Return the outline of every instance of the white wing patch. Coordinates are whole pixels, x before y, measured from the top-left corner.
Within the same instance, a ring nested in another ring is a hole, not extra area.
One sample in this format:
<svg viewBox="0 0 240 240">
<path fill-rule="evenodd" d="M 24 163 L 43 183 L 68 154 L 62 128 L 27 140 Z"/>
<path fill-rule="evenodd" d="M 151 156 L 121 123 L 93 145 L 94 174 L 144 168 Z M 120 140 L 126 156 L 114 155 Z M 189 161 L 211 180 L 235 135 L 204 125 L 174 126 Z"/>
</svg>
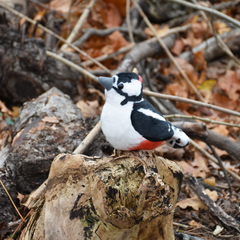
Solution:
<svg viewBox="0 0 240 240">
<path fill-rule="evenodd" d="M 153 112 L 149 109 L 140 108 L 139 110 L 138 108 L 138 111 L 143 113 L 144 114 L 148 116 L 150 116 L 156 119 L 158 119 L 162 121 L 166 121 L 166 119 L 160 115 L 156 113 Z"/>
</svg>

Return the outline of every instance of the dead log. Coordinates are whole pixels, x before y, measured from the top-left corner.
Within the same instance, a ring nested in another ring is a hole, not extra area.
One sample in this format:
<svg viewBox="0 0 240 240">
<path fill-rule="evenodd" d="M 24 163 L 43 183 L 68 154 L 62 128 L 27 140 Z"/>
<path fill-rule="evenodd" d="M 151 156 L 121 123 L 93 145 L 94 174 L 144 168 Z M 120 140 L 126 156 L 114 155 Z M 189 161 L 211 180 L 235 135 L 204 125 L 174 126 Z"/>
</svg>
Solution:
<svg viewBox="0 0 240 240">
<path fill-rule="evenodd" d="M 107 158 L 100 158 L 88 157 L 84 155 L 78 155 L 62 154 L 56 157 L 52 164 L 45 190 L 43 195 L 39 195 L 38 203 L 35 204 L 34 211 L 26 227 L 23 231 L 20 239 L 60 239 L 109 239 L 114 240 L 121 239 L 136 239 L 140 240 L 145 239 L 160 239 L 174 240 L 173 225 L 173 217 L 174 209 L 178 196 L 183 175 L 181 167 L 173 162 L 157 156 L 149 151 L 142 151 L 128 152 L 116 151 L 115 154 Z M 25 206 L 29 207 L 32 204 L 28 202 Z"/>
<path fill-rule="evenodd" d="M 7 27 L 7 25 L 0 25 L 1 40 L 0 41 L 0 97 L 4 101 L 9 101 L 12 103 L 23 103 L 33 98 L 37 97 L 44 92 L 55 86 L 63 92 L 69 95 L 73 98 L 77 95 L 77 85 L 80 75 L 78 71 L 46 55 L 46 48 L 43 40 L 34 38 L 26 39 L 22 43 L 22 39 L 21 33 Z M 81 63 L 77 54 L 69 53 L 64 53 L 63 56 L 79 65 Z"/>
<path fill-rule="evenodd" d="M 18 119 L 12 131 L 12 140 L 0 153 L 0 171 L 1 179 L 17 205 L 18 202 L 17 197 L 17 192 L 24 194 L 28 194 L 38 187 L 47 179 L 50 167 L 53 160 L 59 153 L 72 153 L 96 123 L 97 119 L 91 118 L 84 120 L 80 110 L 73 103 L 69 97 L 55 88 L 52 89 L 38 97 L 37 99 L 25 103 L 22 108 Z M 15 211 L 4 190 L 0 187 L 0 222 L 5 221 L 6 223 L 16 215 Z M 106 143 L 101 132 L 97 138 L 87 150 L 87 155 L 95 155 L 102 156 L 101 143 Z"/>
</svg>

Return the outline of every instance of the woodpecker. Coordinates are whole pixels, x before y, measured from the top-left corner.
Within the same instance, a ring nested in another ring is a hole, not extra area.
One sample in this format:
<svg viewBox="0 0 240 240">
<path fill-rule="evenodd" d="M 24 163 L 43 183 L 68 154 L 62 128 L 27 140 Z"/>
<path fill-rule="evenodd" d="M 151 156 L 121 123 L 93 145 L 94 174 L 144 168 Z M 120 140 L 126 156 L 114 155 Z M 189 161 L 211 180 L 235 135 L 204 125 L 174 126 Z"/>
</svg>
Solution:
<svg viewBox="0 0 240 240">
<path fill-rule="evenodd" d="M 187 146 L 190 141 L 187 135 L 180 129 L 173 125 L 168 121 L 147 101 L 142 96 L 142 92 L 143 88 L 141 75 L 131 72 L 122 72 L 115 75 L 110 78 L 106 77 L 99 77 L 98 80 L 105 89 L 106 100 L 101 115 L 101 128 L 106 138 L 112 145 L 115 149 L 124 150 L 150 150 L 155 148 L 165 141 L 173 148 L 182 148 Z"/>
</svg>

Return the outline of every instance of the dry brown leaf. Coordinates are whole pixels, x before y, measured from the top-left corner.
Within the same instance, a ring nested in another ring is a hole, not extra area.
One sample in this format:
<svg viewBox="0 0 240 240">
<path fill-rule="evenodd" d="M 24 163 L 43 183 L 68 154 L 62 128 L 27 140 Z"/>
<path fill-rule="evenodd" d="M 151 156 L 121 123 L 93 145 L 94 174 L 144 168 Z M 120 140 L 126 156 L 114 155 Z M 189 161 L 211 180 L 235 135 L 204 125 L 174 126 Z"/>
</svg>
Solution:
<svg viewBox="0 0 240 240">
<path fill-rule="evenodd" d="M 171 49 L 171 52 L 175 55 L 177 56 L 181 54 L 183 50 L 184 46 L 184 44 L 182 40 L 181 39 L 177 39 L 177 41 L 176 39 L 174 45 Z"/>
<path fill-rule="evenodd" d="M 5 113 L 10 116 L 13 116 L 13 112 L 8 109 L 4 103 L 4 101 L 3 103 L 0 99 L 0 111 L 3 113 Z"/>
<path fill-rule="evenodd" d="M 237 110 L 237 107 L 239 107 L 239 100 L 235 101 L 233 101 L 229 98 L 227 94 L 225 94 L 221 91 L 217 90 L 218 91 L 215 91 L 213 95 L 212 104 L 222 107 L 232 110 Z M 221 113 L 216 113 L 220 116 L 223 116 L 227 114 Z"/>
<path fill-rule="evenodd" d="M 48 6 L 50 6 L 48 7 L 56 11 L 64 13 L 68 13 L 71 3 L 71 1 L 67 0 L 51 0 Z"/>
<path fill-rule="evenodd" d="M 201 227 L 201 224 L 195 221 L 196 220 L 192 220 L 188 222 L 189 225 L 195 227 Z"/>
<path fill-rule="evenodd" d="M 103 0 L 104 2 L 113 4 L 118 10 L 122 17 L 125 17 L 126 15 L 126 0 Z"/>
<path fill-rule="evenodd" d="M 194 197 L 185 199 L 177 203 L 176 206 L 178 206 L 183 209 L 187 209 L 185 208 L 190 207 L 193 208 L 195 210 L 203 209 L 206 210 L 207 208 L 204 203 L 201 202 L 197 196 L 196 194 Z M 209 189 L 205 189 L 205 191 L 210 198 L 214 201 L 216 201 L 218 198 L 218 193 L 215 191 L 210 191 Z"/>
<path fill-rule="evenodd" d="M 22 201 L 25 196 L 25 195 L 22 194 L 18 192 L 17 198 L 18 198 L 20 202 Z"/>
<path fill-rule="evenodd" d="M 198 45 L 203 42 L 206 38 L 211 36 L 211 32 L 210 32 L 206 22 L 204 21 L 198 22 L 200 21 L 196 22 L 194 18 L 191 27 L 191 31 L 188 31 L 187 33 L 187 37 L 182 39 L 185 45 L 188 46 L 192 47 L 192 48 Z"/>
<path fill-rule="evenodd" d="M 184 172 L 185 173 L 189 172 L 190 173 L 194 176 L 196 177 L 200 177 L 205 178 L 206 176 L 206 172 L 201 171 L 199 168 L 196 168 L 192 166 L 192 165 L 185 161 L 178 161 L 177 163 L 183 168 Z"/>
<path fill-rule="evenodd" d="M 234 71 L 230 70 L 227 70 L 226 74 L 224 76 L 220 76 L 218 80 L 218 84 L 222 90 L 223 90 L 228 93 L 229 98 L 234 101 L 238 100 L 240 96 L 239 94 L 240 92 L 240 71 L 238 70 Z"/>
<path fill-rule="evenodd" d="M 91 116 L 95 116 L 100 114 L 99 111 L 99 104 L 97 100 L 91 101 L 87 101 L 81 100 L 77 102 L 76 105 L 82 112 L 82 113 L 85 118 Z"/>
<path fill-rule="evenodd" d="M 120 26 L 122 22 L 122 18 L 118 9 L 114 4 L 110 3 L 106 3 L 104 8 L 102 7 L 100 11 L 101 13 L 104 24 L 107 28 L 110 28 Z"/>
<path fill-rule="evenodd" d="M 215 188 L 216 184 L 216 180 L 215 177 L 210 177 L 212 178 L 203 179 L 202 181 L 211 186 L 214 186 Z"/>
<path fill-rule="evenodd" d="M 228 136 L 229 134 L 229 130 L 228 132 L 227 126 L 223 125 L 219 125 L 214 128 L 212 129 L 211 130 L 219 134 L 224 136 Z"/>
<path fill-rule="evenodd" d="M 191 162 L 191 165 L 194 167 L 198 168 L 201 172 L 205 172 L 205 173 L 209 172 L 209 168 L 208 168 L 206 160 L 199 152 L 195 151 L 194 154 L 194 161 Z"/>
</svg>

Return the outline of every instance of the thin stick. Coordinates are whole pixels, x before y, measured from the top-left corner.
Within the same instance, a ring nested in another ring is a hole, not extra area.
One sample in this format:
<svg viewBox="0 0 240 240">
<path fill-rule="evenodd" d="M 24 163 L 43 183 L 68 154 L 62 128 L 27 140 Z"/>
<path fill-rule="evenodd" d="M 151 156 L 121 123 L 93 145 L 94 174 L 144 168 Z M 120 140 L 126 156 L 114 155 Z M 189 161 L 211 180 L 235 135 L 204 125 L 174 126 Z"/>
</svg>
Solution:
<svg viewBox="0 0 240 240">
<path fill-rule="evenodd" d="M 0 179 L 0 182 L 2 186 L 9 198 L 14 207 L 18 214 L 21 218 L 24 222 L 24 219 L 21 214 L 18 210 L 10 195 L 4 185 L 2 181 Z"/>
<path fill-rule="evenodd" d="M 38 23 L 37 27 L 41 28 L 43 30 L 47 33 L 55 37 L 59 40 L 63 42 L 72 48 L 77 52 L 81 54 L 89 59 L 97 65 L 106 71 L 111 74 L 111 71 L 103 65 L 97 61 L 93 58 L 89 56 L 89 55 L 72 44 L 67 42 L 65 39 L 60 36 L 49 29 Z M 0 3 L 0 7 L 1 7 L 20 17 L 23 18 L 29 22 L 33 24 L 36 24 L 36 21 L 35 21 L 21 13 L 6 5 L 2 3 Z"/>
<path fill-rule="evenodd" d="M 216 159 L 218 160 L 219 165 L 223 172 L 226 180 L 228 184 L 230 193 L 230 197 L 231 197 L 233 189 L 232 190 L 232 186 L 227 173 L 226 169 L 223 164 L 221 158 L 220 158 L 212 145 L 208 144 L 208 145 Z"/>
<path fill-rule="evenodd" d="M 240 23 L 239 21 L 232 18 L 214 9 L 208 8 L 200 5 L 196 5 L 186 1 L 178 0 L 169 0 L 169 1 L 177 3 L 181 5 L 183 5 L 190 8 L 198 10 L 202 10 L 209 13 L 213 15 L 215 15 L 232 23 L 238 27 L 240 27 Z"/>
<path fill-rule="evenodd" d="M 75 150 L 73 153 L 74 154 L 79 154 L 83 153 L 90 144 L 94 139 L 100 131 L 101 129 L 101 124 L 100 119 L 97 124 L 95 126 L 88 134 L 83 140 L 80 144 Z"/>
<path fill-rule="evenodd" d="M 126 21 L 128 30 L 129 38 L 132 44 L 136 44 L 135 43 L 132 31 L 130 19 L 130 11 L 129 13 L 130 7 L 130 0 L 127 0 L 126 3 Z"/>
<path fill-rule="evenodd" d="M 195 119 L 210 123 L 215 124 L 224 125 L 234 127 L 240 128 L 240 125 L 228 123 L 226 122 L 221 122 L 213 120 L 206 118 L 204 118 L 196 116 L 181 115 L 179 114 L 173 114 L 171 115 L 164 115 L 164 117 L 168 119 L 171 118 L 182 118 L 191 119 Z"/>
<path fill-rule="evenodd" d="M 226 113 L 232 115 L 240 117 L 240 113 L 235 111 L 230 110 L 225 108 L 223 108 L 213 105 L 197 101 L 189 99 L 176 96 L 168 95 L 159 93 L 151 92 L 153 91 L 143 90 L 143 93 L 146 95 L 152 96 L 164 99 L 166 99 L 170 100 L 183 102 L 195 105 L 204 107 L 218 111 Z"/>
<path fill-rule="evenodd" d="M 98 82 L 98 78 L 94 75 L 89 72 L 78 65 L 67 59 L 62 57 L 59 55 L 50 51 L 46 51 L 46 55 L 56 59 L 75 69 L 84 75 L 90 78 L 96 82 Z"/>
<path fill-rule="evenodd" d="M 190 140 L 191 144 L 199 151 L 208 158 L 216 164 L 219 165 L 218 160 L 207 152 L 202 148 L 195 142 L 191 139 Z M 238 176 L 238 175 L 227 168 L 226 169 L 226 170 L 228 173 L 229 174 L 237 180 L 240 181 L 240 176 Z"/>
<path fill-rule="evenodd" d="M 189 99 L 176 96 L 168 95 L 154 92 L 146 90 L 143 90 L 143 94 L 156 97 L 158 98 L 171 100 L 176 101 L 178 101 L 188 103 L 194 105 L 200 106 L 215 110 L 226 113 L 232 115 L 240 117 L 240 113 L 235 111 L 230 110 L 225 108 L 223 108 L 213 105 L 197 101 Z M 48 51 L 46 51 L 46 54 L 58 60 L 63 62 L 67 65 L 74 68 L 83 74 L 95 81 L 98 82 L 98 78 L 94 75 L 76 64 L 52 52 Z"/>
<path fill-rule="evenodd" d="M 87 17 L 88 17 L 89 14 L 91 9 L 95 3 L 97 1 L 95 0 L 91 0 L 89 4 L 84 10 L 84 11 L 76 24 L 71 33 L 66 41 L 68 43 L 72 43 L 75 37 L 79 31 Z M 68 45 L 66 43 L 59 49 L 62 50 L 66 49 Z"/>
<path fill-rule="evenodd" d="M 156 31 L 145 14 L 142 10 L 138 3 L 137 4 L 136 0 L 132 0 L 133 3 L 139 12 L 145 22 L 154 34 L 157 39 L 159 43 L 166 53 L 171 60 L 174 64 L 182 76 L 186 81 L 193 91 L 197 96 L 200 101 L 204 102 L 204 98 L 202 96 L 185 73 L 180 66 L 176 60 L 173 56 L 168 48 L 162 39 L 158 36 Z"/>
<path fill-rule="evenodd" d="M 22 225 L 27 218 L 33 211 L 33 209 L 31 209 L 24 218 L 24 221 L 21 222 L 15 230 L 11 236 L 12 240 L 14 237 L 14 236 L 18 230 Z"/>
</svg>

